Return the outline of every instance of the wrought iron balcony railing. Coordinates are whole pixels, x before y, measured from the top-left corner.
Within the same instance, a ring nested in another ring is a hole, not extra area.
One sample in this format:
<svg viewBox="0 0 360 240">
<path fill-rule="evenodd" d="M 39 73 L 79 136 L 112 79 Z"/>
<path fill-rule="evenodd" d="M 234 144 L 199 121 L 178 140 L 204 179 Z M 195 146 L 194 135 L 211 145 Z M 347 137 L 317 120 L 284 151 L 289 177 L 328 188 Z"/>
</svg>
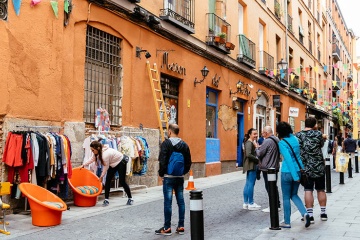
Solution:
<svg viewBox="0 0 360 240">
<path fill-rule="evenodd" d="M 160 18 L 173 24 L 187 32 L 192 34 L 195 33 L 195 1 L 193 0 L 179 0 L 175 1 L 171 0 L 164 0 L 165 4 L 165 9 L 160 9 Z"/>
<path fill-rule="evenodd" d="M 255 68 L 256 64 L 256 60 L 255 54 L 256 56 L 255 49 L 255 43 L 248 39 L 245 35 L 241 34 L 237 36 L 239 36 L 239 40 L 240 52 L 238 56 L 237 57 L 237 61 L 245 64 L 252 68 Z"/>
<path fill-rule="evenodd" d="M 309 48 L 308 49 L 311 54 L 312 52 L 312 42 L 309 38 Z"/>
<path fill-rule="evenodd" d="M 275 15 L 279 20 L 281 17 L 281 6 L 278 0 L 274 0 L 274 11 Z"/>
<path fill-rule="evenodd" d="M 288 32 L 289 30 L 292 34 L 293 32 L 293 27 L 292 23 L 293 19 L 288 13 L 288 20 L 287 24 Z"/>
<path fill-rule="evenodd" d="M 225 53 L 228 54 L 230 53 L 230 50 L 234 49 L 235 45 L 230 42 L 231 25 L 221 18 L 215 14 L 213 13 L 209 13 L 207 14 L 208 18 L 208 28 L 209 30 L 208 35 L 206 38 L 206 43 L 210 46 L 212 46 Z M 232 44 L 229 47 L 228 44 Z"/>
<path fill-rule="evenodd" d="M 339 46 L 335 43 L 333 43 L 332 46 L 332 54 L 333 58 L 337 61 L 340 61 L 341 60 L 340 55 L 341 57 L 340 50 Z"/>
</svg>

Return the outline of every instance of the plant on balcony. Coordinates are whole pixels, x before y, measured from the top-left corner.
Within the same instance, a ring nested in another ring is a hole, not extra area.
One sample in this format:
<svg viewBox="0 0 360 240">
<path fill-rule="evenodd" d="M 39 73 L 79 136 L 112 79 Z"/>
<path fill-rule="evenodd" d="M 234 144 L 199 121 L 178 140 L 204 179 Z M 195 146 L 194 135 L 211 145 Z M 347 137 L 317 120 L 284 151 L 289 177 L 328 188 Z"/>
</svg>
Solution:
<svg viewBox="0 0 360 240">
<path fill-rule="evenodd" d="M 226 41 L 226 33 L 224 32 L 219 33 L 218 35 L 220 38 L 220 43 L 225 43 Z"/>
<path fill-rule="evenodd" d="M 283 17 L 282 16 L 282 11 L 281 6 L 278 2 L 277 5 L 276 3 L 274 7 L 275 11 L 275 15 L 279 18 Z"/>
</svg>

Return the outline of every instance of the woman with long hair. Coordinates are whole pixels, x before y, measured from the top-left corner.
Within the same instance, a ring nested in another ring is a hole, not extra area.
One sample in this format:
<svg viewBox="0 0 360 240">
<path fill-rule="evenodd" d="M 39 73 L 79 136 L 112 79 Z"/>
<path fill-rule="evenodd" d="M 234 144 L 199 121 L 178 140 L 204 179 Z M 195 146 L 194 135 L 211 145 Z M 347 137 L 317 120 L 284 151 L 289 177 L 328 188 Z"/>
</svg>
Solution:
<svg viewBox="0 0 360 240">
<path fill-rule="evenodd" d="M 133 201 L 130 189 L 125 179 L 126 171 L 126 167 L 129 157 L 114 149 L 110 148 L 106 145 L 102 145 L 99 141 L 93 141 L 90 145 L 91 151 L 94 153 L 90 160 L 89 160 L 80 167 L 87 166 L 93 162 L 98 164 L 98 160 L 103 167 L 102 172 L 100 176 L 101 183 L 106 173 L 105 192 L 105 199 L 102 206 L 109 206 L 109 198 L 111 181 L 117 171 L 119 175 L 119 181 L 128 197 L 127 205 L 132 205 Z"/>
<path fill-rule="evenodd" d="M 300 146 L 297 138 L 293 134 L 292 128 L 289 123 L 285 122 L 279 122 L 277 126 L 277 131 L 279 140 L 279 148 L 280 152 L 283 157 L 282 165 L 281 170 L 281 185 L 283 198 L 284 218 L 284 222 L 280 223 L 280 227 L 285 228 L 291 228 L 290 220 L 291 212 L 291 207 L 290 198 L 296 206 L 303 217 L 305 223 L 305 227 L 310 227 L 310 217 L 302 201 L 298 195 L 298 190 L 300 183 L 300 176 L 301 176 L 299 164 L 303 170 L 304 167 L 300 155 Z"/>
<path fill-rule="evenodd" d="M 253 198 L 254 192 L 254 188 L 256 180 L 256 175 L 257 165 L 259 161 L 256 156 L 255 150 L 257 146 L 255 145 L 255 141 L 258 135 L 257 130 L 253 128 L 250 128 L 247 133 L 246 140 L 244 144 L 244 157 L 245 155 L 243 166 L 243 173 L 246 173 L 246 183 L 244 187 L 243 193 L 244 201 L 243 205 L 243 209 L 254 210 L 258 210 L 262 207 L 255 203 Z"/>
</svg>

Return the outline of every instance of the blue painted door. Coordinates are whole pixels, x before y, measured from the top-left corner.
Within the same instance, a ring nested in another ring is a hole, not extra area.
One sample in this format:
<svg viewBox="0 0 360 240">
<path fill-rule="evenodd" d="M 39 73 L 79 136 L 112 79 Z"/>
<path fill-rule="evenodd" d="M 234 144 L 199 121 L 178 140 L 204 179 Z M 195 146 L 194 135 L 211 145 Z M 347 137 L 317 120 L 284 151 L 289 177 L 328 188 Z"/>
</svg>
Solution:
<svg viewBox="0 0 360 240">
<path fill-rule="evenodd" d="M 237 135 L 237 161 L 236 161 L 239 167 L 243 165 L 243 157 L 242 144 L 244 137 L 245 132 L 244 131 L 244 117 L 243 113 L 238 113 L 237 116 L 237 126 L 238 130 Z"/>
</svg>

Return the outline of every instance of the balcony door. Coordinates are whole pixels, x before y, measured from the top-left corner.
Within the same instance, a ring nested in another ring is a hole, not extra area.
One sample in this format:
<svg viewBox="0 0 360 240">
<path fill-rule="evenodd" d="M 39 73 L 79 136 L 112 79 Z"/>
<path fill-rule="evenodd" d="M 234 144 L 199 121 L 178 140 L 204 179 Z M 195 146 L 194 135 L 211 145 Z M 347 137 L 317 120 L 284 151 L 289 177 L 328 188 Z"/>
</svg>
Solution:
<svg viewBox="0 0 360 240">
<path fill-rule="evenodd" d="M 259 44 L 258 42 L 259 48 L 259 55 L 260 59 L 259 64 L 260 69 L 263 69 L 264 65 L 264 61 L 263 57 L 264 53 L 263 50 L 264 52 L 264 28 L 263 23 L 262 25 L 259 21 Z"/>
</svg>

